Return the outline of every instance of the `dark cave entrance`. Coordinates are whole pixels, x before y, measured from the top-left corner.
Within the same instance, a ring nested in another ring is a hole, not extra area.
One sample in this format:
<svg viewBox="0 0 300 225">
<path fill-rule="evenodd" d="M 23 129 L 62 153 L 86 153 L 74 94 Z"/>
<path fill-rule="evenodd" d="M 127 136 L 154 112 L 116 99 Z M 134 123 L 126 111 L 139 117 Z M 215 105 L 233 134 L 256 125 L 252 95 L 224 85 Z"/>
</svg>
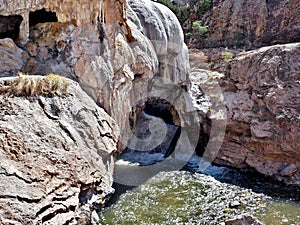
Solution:
<svg viewBox="0 0 300 225">
<path fill-rule="evenodd" d="M 29 17 L 29 25 L 30 27 L 34 26 L 39 23 L 54 22 L 58 22 L 57 16 L 55 12 L 47 11 L 44 9 L 40 9 L 42 10 L 33 11 L 35 12 L 30 12 Z"/>
<path fill-rule="evenodd" d="M 155 98 L 150 98 L 145 102 L 144 109 L 143 109 L 146 114 L 157 117 L 163 119 L 166 124 L 175 125 L 177 124 L 178 126 L 180 125 L 180 121 L 179 116 L 174 106 L 169 102 L 163 99 Z M 178 122 L 179 120 L 179 124 Z"/>
<path fill-rule="evenodd" d="M 19 15 L 4 16 L 0 15 L 0 39 L 9 38 L 10 38 L 15 41 L 19 38 L 20 28 L 21 22 L 23 21 L 23 17 Z"/>
<path fill-rule="evenodd" d="M 161 125 L 165 124 L 167 131 L 165 138 L 160 145 L 154 145 L 152 149 L 150 148 L 146 150 L 150 153 L 163 153 L 165 158 L 169 157 L 174 151 L 178 140 L 181 134 L 181 130 L 179 114 L 175 108 L 171 103 L 166 100 L 158 98 L 149 98 L 146 102 L 142 102 L 133 107 L 129 117 L 130 128 L 134 132 L 134 136 L 138 137 L 142 139 L 146 138 L 152 133 L 147 130 L 149 126 L 148 122 L 151 123 L 151 118 L 161 118 Z M 158 130 L 155 132 L 159 132 Z"/>
</svg>

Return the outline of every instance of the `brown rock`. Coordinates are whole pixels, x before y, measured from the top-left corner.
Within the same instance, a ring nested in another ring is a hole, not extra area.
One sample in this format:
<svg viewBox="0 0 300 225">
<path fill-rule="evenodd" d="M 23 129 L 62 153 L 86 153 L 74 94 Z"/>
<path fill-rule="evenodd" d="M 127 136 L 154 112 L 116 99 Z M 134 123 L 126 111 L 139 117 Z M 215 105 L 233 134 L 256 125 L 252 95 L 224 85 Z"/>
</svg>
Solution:
<svg viewBox="0 0 300 225">
<path fill-rule="evenodd" d="M 24 63 L 22 56 L 23 50 L 18 47 L 17 46 L 13 41 L 13 40 L 9 38 L 4 38 L 6 39 L 0 39 L 0 56 L 1 60 L 0 63 L 0 74 L 2 74 L 2 76 L 7 75 L 9 75 L 16 72 L 16 71 L 20 71 Z"/>
<path fill-rule="evenodd" d="M 264 225 L 256 219 L 250 216 L 242 216 L 240 217 L 239 217 L 235 219 L 226 221 L 225 224 L 226 225 Z"/>
<path fill-rule="evenodd" d="M 300 166 L 299 141 L 300 135 L 299 117 L 300 94 L 299 73 L 300 69 L 299 65 L 300 43 L 280 45 L 263 48 L 245 53 L 235 58 L 230 64 L 230 70 L 226 71 L 227 76 L 219 76 L 219 81 L 224 99 L 222 104 L 226 105 L 227 111 L 227 118 L 226 131 L 223 144 L 215 160 L 215 163 L 242 168 L 250 167 L 263 174 L 272 176 L 287 183 L 300 184 L 300 175 L 299 170 Z M 213 72 L 206 71 L 206 75 L 212 78 L 218 79 Z M 193 82 L 198 80 L 193 78 Z M 285 169 L 286 165 L 290 165 Z"/>
<path fill-rule="evenodd" d="M 176 17 L 168 8 L 150 1 L 144 1 L 131 0 L 127 2 L 114 0 L 104 1 L 94 1 L 81 0 L 77 3 L 66 1 L 29 1 L 25 2 L 14 0 L 2 6 L 0 13 L 4 15 L 21 14 L 23 19 L 20 29 L 18 42 L 22 45 L 29 56 L 24 57 L 24 64 L 23 71 L 32 74 L 39 74 L 56 73 L 69 77 L 78 81 L 86 92 L 114 118 L 123 133 L 120 142 L 120 149 L 125 146 L 128 140 L 129 127 L 128 118 L 133 107 L 146 101 L 148 97 L 148 88 L 152 78 L 158 74 L 177 85 L 187 88 L 189 87 L 189 69 L 187 48 L 183 41 L 184 37 L 181 27 Z M 41 9 L 45 9 L 42 14 L 51 13 L 53 20 L 44 20 L 43 16 L 33 17 L 34 13 L 39 13 Z M 28 27 L 30 21 L 32 26 Z"/>
<path fill-rule="evenodd" d="M 13 93 L 1 93 L 0 98 L 0 159 L 0 224 L 62 224 L 66 223 L 77 224 L 85 220 L 89 220 L 93 211 L 103 206 L 105 200 L 111 193 L 113 166 L 112 152 L 116 151 L 117 135 L 114 122 L 104 110 L 98 107 L 92 99 L 86 95 L 75 82 L 69 81 L 67 92 L 71 93 L 65 97 L 54 97 L 50 98 L 41 96 L 24 97 L 15 97 Z M 1 78 L 0 87 L 6 86 L 18 78 Z M 38 76 L 29 76 L 25 79 L 31 79 L 37 82 L 44 79 Z"/>
<path fill-rule="evenodd" d="M 298 169 L 295 164 L 291 164 L 285 167 L 280 171 L 280 175 L 283 176 L 290 176 L 297 172 Z"/>
<path fill-rule="evenodd" d="M 202 48 L 213 47 L 219 47 L 223 46 L 230 47 L 242 47 L 251 48 L 282 43 L 299 42 L 300 40 L 300 30 L 299 32 L 300 17 L 299 13 L 300 8 L 300 4 L 298 0 L 293 0 L 283 1 L 279 0 L 269 1 L 249 1 L 219 0 L 214 0 L 210 12 L 197 20 L 202 20 L 204 24 L 208 26 L 209 32 L 203 37 L 195 37 L 193 46 L 197 46 Z M 189 19 L 185 24 L 185 26 L 192 24 Z M 191 18 L 195 15 L 191 14 Z"/>
</svg>

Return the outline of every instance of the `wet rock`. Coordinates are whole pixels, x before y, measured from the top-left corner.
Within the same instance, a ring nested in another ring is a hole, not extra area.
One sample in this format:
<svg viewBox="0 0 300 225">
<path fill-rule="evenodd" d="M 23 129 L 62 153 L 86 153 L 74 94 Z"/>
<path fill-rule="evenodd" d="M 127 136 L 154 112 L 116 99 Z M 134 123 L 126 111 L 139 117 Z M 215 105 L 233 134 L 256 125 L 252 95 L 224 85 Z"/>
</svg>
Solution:
<svg viewBox="0 0 300 225">
<path fill-rule="evenodd" d="M 156 152 L 163 153 L 167 158 L 175 149 L 177 139 L 178 140 L 180 133 L 180 128 L 177 126 L 165 123 L 161 118 L 152 116 L 142 112 L 137 123 L 136 127 L 135 132 L 132 137 L 128 144 L 127 148 L 134 150 L 154 153 Z"/>
<path fill-rule="evenodd" d="M 69 84 L 66 90 L 67 94 L 63 97 L 56 96 L 50 97 L 39 95 L 28 96 L 24 93 L 17 96 L 11 91 L 0 93 L 0 159 L 0 224 L 83 224 L 83 221 L 88 221 L 93 211 L 102 207 L 106 200 L 113 192 L 112 186 L 113 160 L 112 154 L 116 149 L 117 135 L 114 122 L 108 114 L 101 108 L 74 82 L 66 80 Z M 44 77 L 36 76 L 27 76 L 23 79 L 31 80 L 32 87 L 37 89 L 40 85 L 34 86 L 39 81 L 44 82 L 43 91 L 48 84 Z M 0 78 L 0 88 L 12 86 L 18 78 Z"/>
<path fill-rule="evenodd" d="M 256 219 L 250 216 L 240 216 L 235 219 L 226 221 L 225 224 L 226 225 L 264 225 Z"/>
</svg>

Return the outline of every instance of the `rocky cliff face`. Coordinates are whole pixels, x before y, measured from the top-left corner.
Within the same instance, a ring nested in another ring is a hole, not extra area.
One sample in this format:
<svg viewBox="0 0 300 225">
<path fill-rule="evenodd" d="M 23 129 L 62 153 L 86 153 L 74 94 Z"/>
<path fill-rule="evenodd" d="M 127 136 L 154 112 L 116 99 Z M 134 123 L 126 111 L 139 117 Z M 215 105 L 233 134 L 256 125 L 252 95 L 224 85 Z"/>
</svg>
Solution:
<svg viewBox="0 0 300 225">
<path fill-rule="evenodd" d="M 89 220 L 94 211 L 101 207 L 112 192 L 113 154 L 117 149 L 117 134 L 115 130 L 115 122 L 74 82 L 64 79 L 67 86 L 62 89 L 65 93 L 61 93 L 66 97 L 61 97 L 59 92 L 60 86 L 55 90 L 49 86 L 56 78 L 45 78 L 38 76 L 24 76 L 24 78 L 0 78 L 0 85 L 0 155 L 1 159 L 0 172 L 0 224 L 83 224 L 85 220 Z"/>
<path fill-rule="evenodd" d="M 282 1 L 278 0 L 272 1 L 246 1 L 224 0 L 213 0 L 211 10 L 201 17 L 196 13 L 191 13 L 189 19 L 184 23 L 185 28 L 190 29 L 193 21 L 198 20 L 202 20 L 202 25 L 208 25 L 208 32 L 204 35 L 196 35 L 190 40 L 190 44 L 195 47 L 207 48 L 210 47 L 244 47 L 252 49 L 263 46 L 282 43 L 299 42 L 300 38 L 300 32 L 299 28 L 300 18 L 299 12 L 300 8 L 300 3 L 296 0 L 292 0 Z"/>
<path fill-rule="evenodd" d="M 30 77 L 30 81 L 21 84 L 26 88 L 18 91 L 15 97 L 5 94 L 18 89 L 9 87 L 11 79 L 1 81 L 0 143 L 1 155 L 0 188 L 2 193 L 0 207 L 1 223 L 49 224 L 82 223 L 83 214 L 87 212 L 87 218 L 104 203 L 104 197 L 109 195 L 112 169 L 112 154 L 116 152 L 116 141 L 120 150 L 126 146 L 131 133 L 129 122 L 136 119 L 136 105 L 142 107 L 149 97 L 152 86 L 158 86 L 161 91 L 166 83 L 170 82 L 181 89 L 186 89 L 190 86 L 189 77 L 188 51 L 183 41 L 183 33 L 176 17 L 168 8 L 149 1 L 131 0 L 127 2 L 112 0 L 105 1 L 99 0 L 62 1 L 38 0 L 23 1 L 19 0 L 0 1 L 0 77 L 16 76 L 20 70 L 24 73 L 45 75 L 51 73 L 60 74 L 78 82 L 85 92 L 105 110 L 100 109 L 75 85 L 71 85 L 69 97 L 64 98 L 52 96 L 36 94 L 31 85 L 40 89 L 38 78 Z M 152 83 L 153 77 L 161 77 L 159 84 Z M 24 90 L 28 98 L 21 95 Z"/>
<path fill-rule="evenodd" d="M 79 3 L 71 1 L 29 1 L 25 2 L 16 0 L 1 5 L 0 14 L 6 16 L 18 14 L 22 16 L 23 20 L 20 26 L 19 37 L 16 41 L 22 49 L 18 49 L 11 41 L 6 40 L 1 46 L 7 59 L 10 63 L 3 65 L 2 73 L 11 74 L 18 69 L 31 74 L 46 74 L 52 72 L 67 76 L 78 81 L 87 93 L 115 119 L 123 134 L 120 142 L 122 146 L 126 145 L 128 133 L 130 133 L 128 120 L 130 113 L 137 103 L 142 104 L 147 100 L 150 80 L 157 75 L 169 80 L 175 84 L 184 87 L 189 87 L 189 78 L 188 52 L 183 40 L 183 33 L 177 19 L 168 8 L 149 1 L 139 1 L 131 0 L 127 2 L 123 1 L 80 1 Z M 19 30 L 15 30 L 7 33 L 14 34 Z M 16 64 L 15 68 L 12 64 Z"/>
<path fill-rule="evenodd" d="M 299 152 L 300 146 L 298 141 L 300 132 L 299 121 L 300 116 L 299 105 L 300 94 L 299 77 L 300 65 L 298 60 L 300 52 L 300 43 L 295 44 L 277 45 L 256 50 L 242 53 L 232 60 L 223 75 L 215 76 L 216 72 L 206 70 L 191 73 L 198 76 L 192 79 L 194 84 L 199 83 L 201 87 L 210 83 L 200 84 L 206 80 L 214 80 L 219 82 L 222 90 L 222 104 L 227 108 L 227 120 L 226 131 L 223 143 L 214 163 L 232 166 L 240 168 L 253 168 L 257 171 L 263 174 L 274 177 L 279 180 L 283 180 L 287 183 L 300 184 L 300 156 Z M 196 58 L 204 64 L 197 64 L 203 67 L 207 59 L 204 55 L 197 57 L 194 53 L 191 59 Z M 199 73 L 204 78 L 199 81 Z"/>
</svg>

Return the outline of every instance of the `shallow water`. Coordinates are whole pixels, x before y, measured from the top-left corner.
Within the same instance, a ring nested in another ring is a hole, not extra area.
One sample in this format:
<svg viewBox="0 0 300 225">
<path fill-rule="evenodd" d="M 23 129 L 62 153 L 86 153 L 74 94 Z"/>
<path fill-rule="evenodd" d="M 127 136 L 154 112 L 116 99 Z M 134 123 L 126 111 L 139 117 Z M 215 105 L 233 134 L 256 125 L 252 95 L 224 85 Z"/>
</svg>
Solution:
<svg viewBox="0 0 300 225">
<path fill-rule="evenodd" d="M 274 183 L 266 181 L 262 178 L 257 178 L 246 173 L 241 172 L 223 167 L 210 166 L 205 172 L 207 174 L 201 174 L 197 171 L 199 158 L 195 156 L 190 160 L 185 169 L 190 171 L 179 171 L 161 172 L 149 180 L 144 184 L 121 195 L 113 205 L 105 209 L 100 215 L 100 219 L 99 224 L 125 224 L 158 225 L 176 224 L 180 225 L 221 224 L 225 221 L 244 214 L 253 216 L 257 218 L 263 223 L 269 225 L 300 225 L 300 203 L 296 201 L 292 201 L 286 198 L 277 198 L 283 194 L 279 191 L 286 192 L 287 196 L 297 198 L 298 194 L 298 189 L 285 189 L 278 185 L 278 188 L 274 188 Z M 138 166 L 143 157 L 125 155 L 121 160 L 122 164 L 131 158 L 131 162 L 127 167 Z M 141 164 L 154 163 L 162 160 L 159 155 L 156 160 L 152 155 L 153 161 L 142 162 Z"/>
</svg>

